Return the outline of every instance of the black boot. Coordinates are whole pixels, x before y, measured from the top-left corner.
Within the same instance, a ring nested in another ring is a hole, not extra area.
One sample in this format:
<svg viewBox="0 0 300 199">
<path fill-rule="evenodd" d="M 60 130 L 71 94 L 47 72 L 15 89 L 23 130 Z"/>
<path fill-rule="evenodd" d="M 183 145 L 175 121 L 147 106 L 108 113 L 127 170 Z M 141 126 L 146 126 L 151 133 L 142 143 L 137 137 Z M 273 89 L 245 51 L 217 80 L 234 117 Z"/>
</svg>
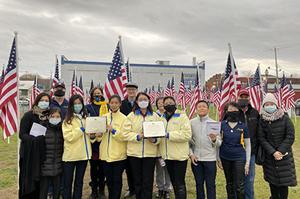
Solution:
<svg viewBox="0 0 300 199">
<path fill-rule="evenodd" d="M 161 199 L 162 199 L 164 195 L 164 191 L 163 190 L 159 190 L 156 195 L 156 198 Z"/>
<path fill-rule="evenodd" d="M 92 192 L 90 196 L 90 199 L 98 199 L 99 195 L 98 194 L 98 190 L 94 188 L 92 188 Z"/>
</svg>

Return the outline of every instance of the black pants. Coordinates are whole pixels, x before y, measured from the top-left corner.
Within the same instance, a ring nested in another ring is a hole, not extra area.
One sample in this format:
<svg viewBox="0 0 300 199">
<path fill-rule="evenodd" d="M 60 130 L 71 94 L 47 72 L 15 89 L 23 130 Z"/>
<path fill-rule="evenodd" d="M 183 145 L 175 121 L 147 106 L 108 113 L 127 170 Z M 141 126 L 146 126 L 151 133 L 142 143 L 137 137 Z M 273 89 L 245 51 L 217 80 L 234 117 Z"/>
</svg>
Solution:
<svg viewBox="0 0 300 199">
<path fill-rule="evenodd" d="M 128 158 L 126 161 L 126 167 L 125 167 L 127 179 L 128 186 L 129 190 L 131 193 L 135 193 L 135 191 L 133 179 L 133 175 L 130 168 L 130 164 Z"/>
<path fill-rule="evenodd" d="M 221 160 L 224 171 L 226 182 L 227 198 L 230 199 L 244 199 L 245 197 L 245 190 L 244 192 L 245 184 L 245 161 L 232 161 L 226 160 L 222 158 Z"/>
<path fill-rule="evenodd" d="M 59 175 L 57 176 L 42 176 L 40 182 L 40 199 L 47 199 L 49 187 L 51 185 L 53 195 L 53 199 L 57 199 L 59 198 L 60 188 L 60 181 L 61 176 Z"/>
<path fill-rule="evenodd" d="M 132 172 L 133 176 L 133 180 L 135 189 L 136 199 L 152 199 L 153 184 L 154 178 L 154 173 L 156 158 L 152 158 L 150 157 L 144 158 L 128 157 L 129 162 L 130 164 L 130 168 Z"/>
<path fill-rule="evenodd" d="M 187 197 L 186 191 L 185 178 L 187 166 L 187 160 L 183 161 L 170 160 L 166 160 L 166 164 L 169 174 L 174 190 L 175 196 L 176 199 L 186 199 Z"/>
<path fill-rule="evenodd" d="M 269 184 L 271 192 L 271 196 L 272 194 L 271 198 L 274 199 L 288 199 L 288 187 L 286 186 L 276 186 L 272 184 Z"/>
<path fill-rule="evenodd" d="M 122 175 L 124 171 L 126 164 L 126 160 L 121 160 L 123 161 L 109 162 L 104 162 L 104 171 L 107 182 L 108 189 L 109 193 L 109 199 L 120 199 L 121 195 L 122 187 Z"/>
<path fill-rule="evenodd" d="M 85 172 L 87 165 L 88 160 L 83 160 L 85 161 L 64 162 L 64 199 L 81 199 L 82 197 L 83 181 Z M 72 195 L 72 189 L 74 172 L 75 170 L 75 178 L 74 185 L 73 198 Z"/>
<path fill-rule="evenodd" d="M 216 199 L 216 186 L 215 182 L 216 178 L 216 172 L 217 170 L 216 165 L 216 161 L 199 161 L 198 160 L 197 165 L 191 164 L 192 170 L 193 173 L 195 178 L 196 184 L 197 195 L 197 199 L 205 199 L 204 182 L 206 186 L 207 199 Z"/>
<path fill-rule="evenodd" d="M 104 192 L 105 183 L 104 166 L 104 161 L 98 160 L 90 160 L 90 176 L 91 180 L 90 185 L 93 191 L 97 191 L 98 187 L 100 192 Z"/>
</svg>

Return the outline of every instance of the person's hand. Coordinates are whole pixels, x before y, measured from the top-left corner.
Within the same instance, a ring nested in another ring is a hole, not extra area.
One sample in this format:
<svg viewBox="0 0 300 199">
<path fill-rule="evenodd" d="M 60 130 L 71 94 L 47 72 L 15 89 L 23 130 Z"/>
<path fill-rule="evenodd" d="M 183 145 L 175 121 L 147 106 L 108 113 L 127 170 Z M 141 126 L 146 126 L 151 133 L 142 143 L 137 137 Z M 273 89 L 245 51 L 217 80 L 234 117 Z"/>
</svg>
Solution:
<svg viewBox="0 0 300 199">
<path fill-rule="evenodd" d="M 148 138 L 148 140 L 152 143 L 154 143 L 158 140 L 155 138 Z"/>
<path fill-rule="evenodd" d="M 102 137 L 103 135 L 103 133 L 96 133 L 95 136 L 98 137 Z"/>
<path fill-rule="evenodd" d="M 249 163 L 246 163 L 245 166 L 245 175 L 248 176 L 249 174 Z"/>
<path fill-rule="evenodd" d="M 198 158 L 193 154 L 191 154 L 190 157 L 192 164 L 196 166 L 199 164 L 197 164 Z"/>
<path fill-rule="evenodd" d="M 213 133 L 211 133 L 208 135 L 212 142 L 215 142 L 217 138 L 217 135 Z"/>
<path fill-rule="evenodd" d="M 144 133 L 142 132 L 139 133 L 140 139 L 143 139 L 144 137 Z"/>
<path fill-rule="evenodd" d="M 96 134 L 95 133 L 92 133 L 88 134 L 90 138 L 91 139 L 95 139 L 96 138 Z"/>
<path fill-rule="evenodd" d="M 217 160 L 217 165 L 222 171 L 223 169 L 222 162 L 219 160 Z"/>
<path fill-rule="evenodd" d="M 275 160 L 279 161 L 277 160 L 282 160 L 283 156 L 281 152 L 277 151 L 273 154 L 273 155 L 275 159 Z"/>
<path fill-rule="evenodd" d="M 107 128 L 108 132 L 111 132 L 113 128 L 112 129 L 112 125 L 107 125 Z"/>
</svg>

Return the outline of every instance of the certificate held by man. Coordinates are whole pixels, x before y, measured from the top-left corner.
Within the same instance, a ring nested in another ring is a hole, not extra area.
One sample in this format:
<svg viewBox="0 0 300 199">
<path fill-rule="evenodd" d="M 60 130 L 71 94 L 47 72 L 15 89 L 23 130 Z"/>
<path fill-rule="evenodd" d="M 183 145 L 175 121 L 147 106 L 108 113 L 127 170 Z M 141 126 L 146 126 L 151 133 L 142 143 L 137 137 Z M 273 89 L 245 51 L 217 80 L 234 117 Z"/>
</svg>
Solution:
<svg viewBox="0 0 300 199">
<path fill-rule="evenodd" d="M 105 133 L 107 128 L 107 124 L 106 117 L 87 117 L 86 120 L 86 133 Z"/>
<path fill-rule="evenodd" d="M 206 131 L 207 135 L 212 134 L 219 135 L 220 133 L 221 126 L 220 122 L 210 121 L 209 120 L 206 124 Z"/>
<path fill-rule="evenodd" d="M 149 138 L 164 137 L 166 135 L 164 123 L 161 121 L 147 121 L 143 122 L 143 130 L 144 136 L 145 138 Z"/>
</svg>

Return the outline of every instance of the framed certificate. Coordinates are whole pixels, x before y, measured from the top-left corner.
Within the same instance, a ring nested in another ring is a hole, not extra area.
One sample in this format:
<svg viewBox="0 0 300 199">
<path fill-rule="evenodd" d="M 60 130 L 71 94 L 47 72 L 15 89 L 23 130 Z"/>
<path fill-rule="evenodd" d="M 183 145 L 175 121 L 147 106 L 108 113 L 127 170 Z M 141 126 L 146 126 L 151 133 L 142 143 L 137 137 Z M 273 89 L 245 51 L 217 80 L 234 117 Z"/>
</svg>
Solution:
<svg viewBox="0 0 300 199">
<path fill-rule="evenodd" d="M 166 135 L 164 123 L 161 121 L 148 121 L 144 122 L 143 123 L 143 129 L 144 137 L 147 138 L 160 137 L 164 137 Z"/>
<path fill-rule="evenodd" d="M 220 122 L 210 121 L 209 120 L 206 124 L 206 133 L 207 135 L 212 134 L 214 134 L 219 135 L 220 133 L 221 126 Z"/>
<path fill-rule="evenodd" d="M 85 127 L 86 133 L 105 133 L 107 129 L 107 124 L 106 117 L 87 117 L 86 120 L 86 129 Z"/>
</svg>

